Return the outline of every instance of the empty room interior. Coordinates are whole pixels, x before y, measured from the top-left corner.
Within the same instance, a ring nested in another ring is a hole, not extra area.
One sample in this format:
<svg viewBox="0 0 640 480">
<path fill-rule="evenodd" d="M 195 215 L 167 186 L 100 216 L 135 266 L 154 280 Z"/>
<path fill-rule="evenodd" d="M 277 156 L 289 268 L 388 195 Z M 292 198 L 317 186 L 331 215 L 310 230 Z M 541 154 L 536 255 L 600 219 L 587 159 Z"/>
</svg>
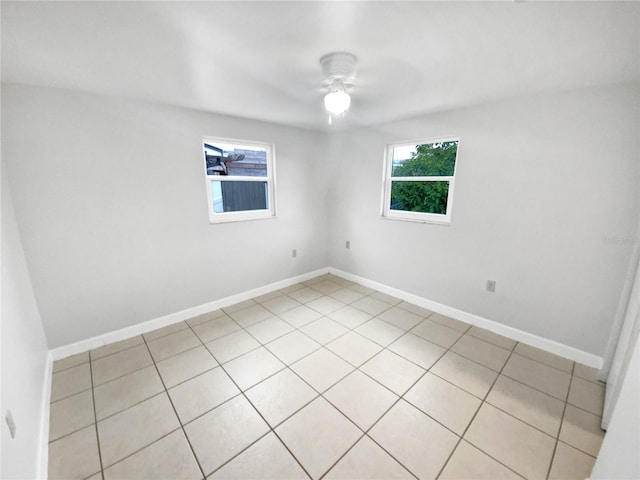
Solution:
<svg viewBox="0 0 640 480">
<path fill-rule="evenodd" d="M 523 479 L 539 480 L 640 479 L 640 2 L 554 2 L 506 0 L 489 2 L 284 1 L 136 2 L 1 2 L 1 151 L 2 157 L 1 410 L 0 477 L 4 479 Z"/>
</svg>

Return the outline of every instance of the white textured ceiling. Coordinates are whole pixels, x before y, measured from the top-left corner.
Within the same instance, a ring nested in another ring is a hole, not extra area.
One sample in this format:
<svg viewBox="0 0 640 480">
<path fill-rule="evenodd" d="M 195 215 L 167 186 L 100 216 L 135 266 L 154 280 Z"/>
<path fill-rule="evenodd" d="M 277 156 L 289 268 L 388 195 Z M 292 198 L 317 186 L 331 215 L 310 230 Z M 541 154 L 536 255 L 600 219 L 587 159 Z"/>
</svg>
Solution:
<svg viewBox="0 0 640 480">
<path fill-rule="evenodd" d="M 316 129 L 326 129 L 327 116 L 322 107 L 322 76 L 318 58 L 336 49 L 353 53 L 358 57 L 358 71 L 351 110 L 336 128 L 376 123 L 514 96 L 640 79 L 640 4 L 635 2 L 339 2 L 7 2 L 2 1 L 2 81 L 58 87 L 133 98 Z"/>
</svg>

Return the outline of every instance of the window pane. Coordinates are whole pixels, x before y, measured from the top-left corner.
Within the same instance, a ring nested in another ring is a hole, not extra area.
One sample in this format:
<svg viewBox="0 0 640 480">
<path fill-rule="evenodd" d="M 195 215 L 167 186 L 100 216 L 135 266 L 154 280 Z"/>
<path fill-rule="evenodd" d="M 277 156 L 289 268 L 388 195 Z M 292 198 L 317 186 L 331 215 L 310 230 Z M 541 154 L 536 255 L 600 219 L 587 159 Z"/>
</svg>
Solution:
<svg viewBox="0 0 640 480">
<path fill-rule="evenodd" d="M 267 182 L 257 181 L 219 181 L 215 180 L 211 182 L 214 213 L 246 211 L 249 210 L 264 210 L 268 209 L 268 191 Z"/>
<path fill-rule="evenodd" d="M 207 174 L 211 175 L 267 177 L 267 148 L 245 145 L 235 145 L 216 142 L 204 141 L 204 149 L 206 161 Z"/>
<path fill-rule="evenodd" d="M 446 214 L 449 186 L 449 182 L 443 181 L 428 182 L 408 181 L 393 181 L 391 187 L 390 210 L 418 212 L 438 214 Z"/>
<path fill-rule="evenodd" d="M 393 147 L 392 168 L 392 177 L 431 176 L 453 176 L 454 172 L 457 150 L 458 140 L 451 141 L 421 144 L 414 146 L 399 146 Z"/>
</svg>

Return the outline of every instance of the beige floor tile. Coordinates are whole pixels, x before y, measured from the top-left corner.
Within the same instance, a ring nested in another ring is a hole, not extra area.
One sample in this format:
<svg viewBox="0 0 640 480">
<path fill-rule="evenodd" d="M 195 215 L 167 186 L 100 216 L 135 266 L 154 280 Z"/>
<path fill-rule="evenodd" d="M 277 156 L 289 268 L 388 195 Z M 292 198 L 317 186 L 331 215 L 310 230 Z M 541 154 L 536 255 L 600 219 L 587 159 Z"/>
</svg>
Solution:
<svg viewBox="0 0 640 480">
<path fill-rule="evenodd" d="M 89 363 L 86 363 L 52 374 L 51 395 L 51 402 L 53 402 L 80 392 L 92 388 L 91 373 Z"/>
<path fill-rule="evenodd" d="M 370 295 L 370 297 L 384 302 L 390 305 L 395 305 L 400 304 L 402 300 L 396 297 L 377 291 Z"/>
<path fill-rule="evenodd" d="M 323 396 L 359 427 L 366 432 L 391 406 L 399 397 L 364 374 L 356 370 L 325 392 Z"/>
<path fill-rule="evenodd" d="M 464 335 L 454 344 L 451 350 L 461 355 L 496 371 L 501 371 L 511 353 L 510 351 L 499 347 L 469 335 Z"/>
<path fill-rule="evenodd" d="M 286 366 L 266 349 L 262 347 L 252 351 L 225 364 L 224 368 L 234 381 L 243 391 L 247 389 L 279 371 Z"/>
<path fill-rule="evenodd" d="M 377 353 L 382 350 L 382 347 L 374 342 L 354 332 L 349 332 L 328 344 L 325 347 L 335 353 L 354 366 L 357 367 L 371 358 Z"/>
<path fill-rule="evenodd" d="M 263 345 L 292 331 L 293 327 L 282 319 L 275 317 L 273 317 L 262 321 L 247 328 L 247 331 Z"/>
<path fill-rule="evenodd" d="M 597 383 L 601 383 L 598 378 L 599 369 L 590 367 L 576 362 L 574 368 L 573 375 L 592 382 Z"/>
<path fill-rule="evenodd" d="M 94 386 L 96 386 L 153 364 L 153 360 L 146 346 L 147 345 L 140 345 L 99 359 L 92 362 L 92 373 Z"/>
<path fill-rule="evenodd" d="M 422 318 L 426 318 L 433 314 L 434 312 L 425 308 L 419 306 L 405 301 L 403 301 L 397 305 L 399 307 L 418 315 L 422 317 Z"/>
<path fill-rule="evenodd" d="M 57 439 L 95 423 L 93 400 L 92 390 L 88 390 L 55 402 L 50 405 L 50 417 L 49 440 L 52 441 Z"/>
<path fill-rule="evenodd" d="M 67 369 L 73 367 L 89 362 L 90 358 L 89 356 L 89 352 L 85 352 L 74 355 L 58 360 L 53 363 L 53 374 Z"/>
<path fill-rule="evenodd" d="M 445 352 L 445 349 L 418 336 L 408 333 L 389 345 L 388 349 L 418 365 L 425 369 L 429 369 Z"/>
<path fill-rule="evenodd" d="M 198 337 L 193 333 L 192 329 L 185 329 L 172 334 L 167 335 L 155 340 L 147 342 L 147 344 L 152 356 L 156 362 L 163 360 L 182 352 L 193 348 L 202 344 Z"/>
<path fill-rule="evenodd" d="M 354 282 L 340 276 L 334 274 L 330 274 L 329 280 L 339 285 L 344 288 L 347 287 L 351 286 L 355 284 Z"/>
<path fill-rule="evenodd" d="M 321 318 L 308 324 L 299 330 L 320 344 L 324 345 L 334 340 L 349 331 L 344 326 L 326 317 Z"/>
<path fill-rule="evenodd" d="M 498 374 L 494 371 L 487 368 L 450 351 L 449 351 L 431 368 L 431 372 L 476 396 L 482 399 L 489 391 Z"/>
<path fill-rule="evenodd" d="M 347 328 L 352 329 L 356 328 L 372 318 L 370 315 L 349 305 L 344 307 L 329 314 L 328 317 L 338 322 Z"/>
<path fill-rule="evenodd" d="M 157 372 L 155 367 L 152 365 L 99 386 L 94 389 L 94 399 L 97 419 L 101 420 L 109 416 L 126 409 L 163 391 L 164 387 Z"/>
<path fill-rule="evenodd" d="M 354 369 L 351 365 L 333 353 L 323 348 L 321 348 L 290 366 L 292 369 L 317 391 L 322 393 L 343 378 Z"/>
<path fill-rule="evenodd" d="M 245 328 L 273 316 L 273 313 L 260 305 L 255 304 L 246 308 L 235 311 L 227 311 L 228 315 L 241 326 Z"/>
<path fill-rule="evenodd" d="M 246 300 L 223 308 L 223 311 L 227 314 L 239 311 L 256 305 L 255 301 L 251 299 Z"/>
<path fill-rule="evenodd" d="M 574 362 L 554 354 L 550 353 L 529 345 L 522 343 L 518 343 L 514 351 L 514 352 L 544 364 L 571 374 L 572 372 Z"/>
<path fill-rule="evenodd" d="M 550 464 L 556 440 L 490 405 L 485 403 L 481 407 L 464 437 L 467 441 L 526 478 L 545 478 Z"/>
<path fill-rule="evenodd" d="M 325 295 L 329 295 L 343 288 L 342 286 L 337 284 L 330 280 L 323 280 L 323 281 L 313 284 L 312 288 L 317 290 Z"/>
<path fill-rule="evenodd" d="M 95 426 L 92 425 L 53 442 L 48 445 L 49 453 L 48 478 L 52 480 L 84 479 L 100 471 L 100 460 L 98 450 L 97 436 Z"/>
<path fill-rule="evenodd" d="M 378 315 L 379 318 L 405 331 L 410 330 L 422 321 L 423 317 L 396 306 L 395 306 Z"/>
<path fill-rule="evenodd" d="M 294 308 L 300 306 L 300 303 L 285 295 L 280 296 L 264 302 L 262 302 L 262 306 L 274 314 L 278 315 Z"/>
<path fill-rule="evenodd" d="M 563 401 L 566 399 L 571 376 L 567 373 L 514 353 L 509 359 L 503 370 L 503 374 L 559 399 Z"/>
<path fill-rule="evenodd" d="M 392 307 L 391 305 L 383 301 L 368 296 L 350 304 L 354 307 L 372 316 L 376 316 Z"/>
<path fill-rule="evenodd" d="M 182 382 L 213 368 L 215 368 L 218 364 L 204 345 L 195 348 L 179 354 L 157 363 L 157 367 L 166 387 L 170 388 Z"/>
<path fill-rule="evenodd" d="M 374 318 L 358 327 L 355 331 L 375 342 L 383 346 L 387 346 L 405 333 L 405 331 L 397 327 L 377 318 Z"/>
<path fill-rule="evenodd" d="M 329 294 L 329 296 L 333 298 L 346 304 L 350 304 L 363 298 L 365 295 L 348 288 L 342 288 L 339 290 Z"/>
<path fill-rule="evenodd" d="M 517 480 L 523 478 L 467 442 L 462 440 L 448 462 L 438 480 L 460 480 L 465 479 L 472 480 Z"/>
<path fill-rule="evenodd" d="M 180 420 L 183 425 L 191 421 L 197 417 L 216 407 L 229 399 L 240 393 L 240 392 L 222 368 L 218 367 L 181 384 L 169 390 L 170 397 Z"/>
<path fill-rule="evenodd" d="M 302 305 L 279 315 L 280 319 L 281 318 L 291 325 L 296 328 L 300 328 L 305 325 L 317 319 L 322 317 L 322 314 L 304 305 Z"/>
<path fill-rule="evenodd" d="M 574 377 L 571 383 L 568 400 L 570 404 L 581 408 L 599 416 L 602 416 L 603 406 L 604 408 L 605 385 L 600 383 L 594 383 L 580 378 Z"/>
<path fill-rule="evenodd" d="M 212 480 L 218 479 L 231 480 L 245 480 L 249 479 L 256 480 L 268 479 L 273 480 L 285 479 L 296 480 L 308 480 L 308 476 L 279 440 L 273 433 L 269 433 L 248 448 L 208 478 Z"/>
<path fill-rule="evenodd" d="M 162 393 L 113 416 L 98 422 L 98 431 L 102 461 L 105 468 L 113 464 L 155 441 L 179 427 L 179 423 L 166 393 Z"/>
<path fill-rule="evenodd" d="M 428 372 L 407 392 L 403 398 L 428 415 L 459 435 L 463 434 L 481 404 L 481 400 Z"/>
<path fill-rule="evenodd" d="M 211 352 L 218 363 L 223 364 L 261 346 L 260 343 L 243 329 L 205 344 L 206 348 Z"/>
<path fill-rule="evenodd" d="M 282 296 L 283 294 L 284 293 L 278 290 L 275 290 L 259 296 L 253 298 L 253 301 L 261 304 L 268 301 Z"/>
<path fill-rule="evenodd" d="M 219 317 L 226 316 L 226 314 L 222 309 L 218 309 L 190 318 L 185 322 L 192 327 L 192 328 L 200 324 Z"/>
<path fill-rule="evenodd" d="M 143 344 L 144 342 L 142 335 L 139 335 L 134 337 L 120 341 L 111 343 L 95 349 L 91 350 L 90 353 L 91 360 L 96 360 L 103 357 Z"/>
<path fill-rule="evenodd" d="M 301 303 L 307 303 L 323 296 L 322 293 L 307 286 L 288 293 L 286 294 L 291 297 L 297 301 Z"/>
<path fill-rule="evenodd" d="M 306 303 L 307 306 L 315 310 L 324 315 L 327 315 L 345 306 L 344 303 L 339 301 L 334 298 L 327 296 L 323 296 L 311 301 Z"/>
<path fill-rule="evenodd" d="M 597 457 L 599 451 L 604 437 L 604 432 L 601 428 L 601 418 L 583 410 L 567 404 L 560 432 L 559 439 L 564 442 L 592 456 Z"/>
<path fill-rule="evenodd" d="M 159 479 L 163 478 L 170 479 L 198 480 L 202 478 L 202 474 L 199 468 L 182 430 L 177 430 L 127 458 L 106 469 L 104 473 L 105 480 L 137 479 Z"/>
<path fill-rule="evenodd" d="M 358 479 L 377 480 L 400 479 L 412 479 L 416 478 L 412 475 L 401 465 L 367 436 L 365 436 L 334 466 L 324 478 L 328 480 L 351 480 Z"/>
<path fill-rule="evenodd" d="M 425 372 L 425 370 L 388 350 L 384 350 L 378 354 L 361 366 L 360 370 L 368 375 L 394 392 L 398 395 L 403 395 Z"/>
<path fill-rule="evenodd" d="M 556 449 L 549 476 L 549 480 L 583 480 L 589 478 L 595 462 L 595 458 L 577 450 L 561 442 L 558 442 Z"/>
<path fill-rule="evenodd" d="M 275 429 L 277 434 L 314 480 L 318 479 L 361 437 L 362 432 L 324 399 L 319 397 Z"/>
<path fill-rule="evenodd" d="M 349 287 L 347 288 L 350 288 L 358 292 L 362 293 L 366 295 L 370 295 L 370 294 L 375 292 L 375 290 L 360 284 L 355 283 Z"/>
<path fill-rule="evenodd" d="M 243 396 L 239 395 L 199 418 L 185 427 L 186 433 L 204 472 L 208 475 L 261 437 L 269 431 L 268 426 L 251 405 Z M 224 435 L 219 434 L 224 431 Z"/>
<path fill-rule="evenodd" d="M 435 313 L 428 318 L 432 321 L 441 324 L 458 331 L 464 333 L 468 331 L 471 326 L 467 323 L 461 321 L 438 313 Z"/>
<path fill-rule="evenodd" d="M 463 334 L 456 330 L 432 321 L 429 319 L 425 319 L 425 320 L 412 329 L 411 333 L 431 342 L 441 346 L 441 347 L 448 348 L 452 346 Z"/>
<path fill-rule="evenodd" d="M 495 333 L 489 331 L 476 326 L 472 326 L 467 333 L 475 337 L 493 344 L 500 347 L 508 350 L 512 350 L 517 343 L 516 341 Z"/>
<path fill-rule="evenodd" d="M 564 402 L 504 376 L 501 374 L 487 397 L 486 401 L 496 407 L 506 412 L 554 437 L 558 434 L 564 409 Z"/>
<path fill-rule="evenodd" d="M 162 328 L 151 331 L 147 333 L 143 334 L 143 336 L 147 342 L 151 341 L 176 332 L 189 328 L 188 324 L 183 321 L 166 326 Z"/>
<path fill-rule="evenodd" d="M 279 290 L 281 292 L 285 294 L 287 294 L 306 287 L 303 283 L 297 283 L 283 288 Z"/>
<path fill-rule="evenodd" d="M 291 415 L 317 397 L 317 392 L 310 387 L 289 369 L 285 369 L 246 391 L 246 395 L 253 405 L 262 415 L 272 428 L 279 424 Z"/>
<path fill-rule="evenodd" d="M 267 344 L 266 348 L 288 366 L 321 347 L 322 346 L 307 336 L 298 331 L 294 331 Z"/>
<path fill-rule="evenodd" d="M 192 327 L 193 330 L 203 343 L 212 341 L 241 329 L 239 325 L 229 317 L 223 314 L 222 316 L 208 320 Z"/>
<path fill-rule="evenodd" d="M 369 434 L 373 439 L 417 477 L 421 479 L 435 479 L 456 445 L 459 438 L 451 432 L 405 401 L 401 400 L 370 430 Z"/>
</svg>

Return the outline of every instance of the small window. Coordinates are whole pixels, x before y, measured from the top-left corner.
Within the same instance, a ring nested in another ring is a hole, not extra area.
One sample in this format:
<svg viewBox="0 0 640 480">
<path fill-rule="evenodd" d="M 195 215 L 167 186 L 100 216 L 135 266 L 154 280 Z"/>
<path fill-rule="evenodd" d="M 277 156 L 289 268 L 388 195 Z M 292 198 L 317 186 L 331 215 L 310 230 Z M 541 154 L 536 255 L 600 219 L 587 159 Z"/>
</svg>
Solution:
<svg viewBox="0 0 640 480">
<path fill-rule="evenodd" d="M 275 215 L 274 198 L 274 160 L 273 145 L 211 138 L 203 138 L 203 147 L 210 222 L 214 223 L 267 218 Z"/>
<path fill-rule="evenodd" d="M 389 145 L 386 153 L 382 216 L 391 218 L 434 223 L 450 224 L 457 153 L 459 139 L 449 139 Z"/>
</svg>

